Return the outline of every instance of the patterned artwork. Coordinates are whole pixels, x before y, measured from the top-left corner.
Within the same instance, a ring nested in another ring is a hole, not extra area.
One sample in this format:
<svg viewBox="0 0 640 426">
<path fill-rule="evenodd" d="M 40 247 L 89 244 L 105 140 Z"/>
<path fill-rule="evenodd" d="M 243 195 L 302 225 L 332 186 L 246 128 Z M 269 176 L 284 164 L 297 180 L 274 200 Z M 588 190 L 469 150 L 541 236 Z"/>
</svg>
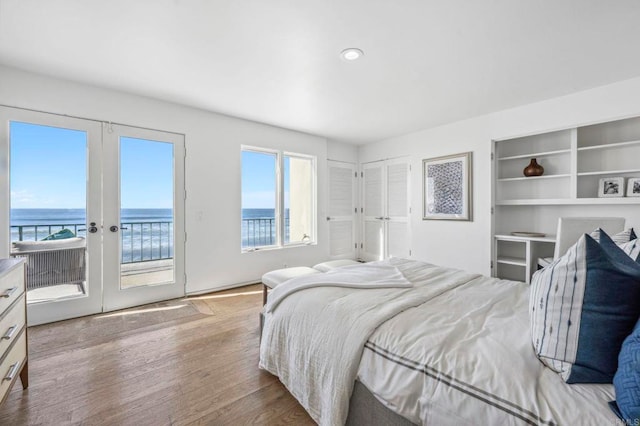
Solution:
<svg viewBox="0 0 640 426">
<path fill-rule="evenodd" d="M 424 194 L 423 219 L 471 220 L 471 198 L 470 189 L 472 152 L 423 160 Z"/>
<path fill-rule="evenodd" d="M 626 196 L 629 197 L 640 197 L 640 178 L 630 178 L 628 179 L 627 188 L 627 192 Z"/>
<path fill-rule="evenodd" d="M 429 193 L 433 194 L 433 201 L 428 204 L 428 213 L 456 214 L 458 215 L 463 213 L 463 193 L 462 189 L 463 175 L 463 161 L 455 161 L 453 162 L 430 165 L 428 167 L 427 173 L 429 177 L 428 181 Z"/>
</svg>

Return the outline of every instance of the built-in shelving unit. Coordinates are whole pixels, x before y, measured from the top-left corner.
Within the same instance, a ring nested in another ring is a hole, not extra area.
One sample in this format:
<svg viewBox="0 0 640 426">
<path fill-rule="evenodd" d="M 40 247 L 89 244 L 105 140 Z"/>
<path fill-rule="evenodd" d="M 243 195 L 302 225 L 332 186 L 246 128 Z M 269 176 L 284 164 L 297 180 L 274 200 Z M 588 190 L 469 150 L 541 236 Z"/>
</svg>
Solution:
<svg viewBox="0 0 640 426">
<path fill-rule="evenodd" d="M 527 237 L 508 235 L 503 235 L 497 234 L 494 238 L 495 261 L 494 270 L 498 272 L 494 275 L 504 278 L 521 281 L 529 283 L 531 278 L 537 267 L 537 258 L 552 256 L 555 243 L 555 236 L 535 237 Z"/>
<path fill-rule="evenodd" d="M 554 241 L 515 240 L 509 236 L 511 231 L 523 231 L 555 233 L 558 216 L 626 216 L 628 225 L 639 227 L 640 217 L 640 197 L 597 197 L 600 179 L 609 177 L 640 178 L 640 117 L 606 122 L 514 138 L 494 141 L 493 151 L 494 167 L 493 197 L 494 201 L 493 234 L 493 272 L 495 276 L 528 281 L 535 270 L 532 257 L 538 249 L 553 250 Z M 523 171 L 533 157 L 544 167 L 544 175 L 537 177 L 525 177 Z"/>
</svg>

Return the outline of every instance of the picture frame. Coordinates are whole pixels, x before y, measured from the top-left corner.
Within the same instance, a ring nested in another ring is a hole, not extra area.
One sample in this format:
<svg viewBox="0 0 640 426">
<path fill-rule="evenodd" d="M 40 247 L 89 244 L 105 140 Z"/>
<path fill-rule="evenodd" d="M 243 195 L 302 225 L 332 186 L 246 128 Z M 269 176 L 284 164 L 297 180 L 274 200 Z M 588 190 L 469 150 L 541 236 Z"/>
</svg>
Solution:
<svg viewBox="0 0 640 426">
<path fill-rule="evenodd" d="M 598 190 L 598 197 L 603 198 L 624 197 L 625 179 L 624 177 L 607 177 L 599 179 Z"/>
<path fill-rule="evenodd" d="M 626 196 L 629 197 L 640 197 L 640 178 L 629 178 L 627 181 L 627 187 Z"/>
<path fill-rule="evenodd" d="M 449 220 L 472 221 L 472 151 L 434 158 L 423 159 L 423 220 Z"/>
</svg>

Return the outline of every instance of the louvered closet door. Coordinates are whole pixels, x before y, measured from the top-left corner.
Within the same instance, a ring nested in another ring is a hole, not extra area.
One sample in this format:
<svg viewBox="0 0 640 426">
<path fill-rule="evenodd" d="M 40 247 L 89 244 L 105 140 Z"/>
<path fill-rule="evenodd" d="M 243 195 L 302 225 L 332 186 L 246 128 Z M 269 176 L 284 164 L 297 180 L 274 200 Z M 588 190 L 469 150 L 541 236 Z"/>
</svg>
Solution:
<svg viewBox="0 0 640 426">
<path fill-rule="evenodd" d="M 387 252 L 385 257 L 410 257 L 410 201 L 409 175 L 410 171 L 407 159 L 396 159 L 394 160 L 388 160 L 385 165 L 386 175 L 387 215 L 385 215 L 387 242 Z"/>
<path fill-rule="evenodd" d="M 328 218 L 329 224 L 329 254 L 332 259 L 356 259 L 356 246 L 355 233 L 356 229 L 355 196 L 356 187 L 355 183 L 356 179 L 356 168 L 354 164 L 334 161 L 328 161 L 329 189 Z"/>
<path fill-rule="evenodd" d="M 386 243 L 384 234 L 385 230 L 386 199 L 385 194 L 385 162 L 377 162 L 364 164 L 362 169 L 363 175 L 362 184 L 363 206 L 364 210 L 363 215 L 363 228 L 361 258 L 366 261 L 379 260 L 383 259 L 386 251 L 385 247 Z"/>
</svg>

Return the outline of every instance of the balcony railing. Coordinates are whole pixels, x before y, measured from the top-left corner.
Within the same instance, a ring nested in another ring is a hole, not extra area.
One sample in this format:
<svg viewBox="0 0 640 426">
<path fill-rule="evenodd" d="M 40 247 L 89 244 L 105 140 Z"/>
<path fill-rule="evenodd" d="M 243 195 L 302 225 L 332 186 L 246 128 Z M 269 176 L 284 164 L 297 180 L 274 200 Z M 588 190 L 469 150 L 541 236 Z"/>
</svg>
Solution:
<svg viewBox="0 0 640 426">
<path fill-rule="evenodd" d="M 121 237 L 121 264 L 168 259 L 173 258 L 173 222 L 123 222 L 120 227 Z M 267 246 L 276 244 L 276 222 L 274 218 L 244 218 L 242 222 L 242 248 Z M 77 236 L 86 237 L 86 224 L 82 223 L 66 224 L 11 225 L 11 241 L 38 241 L 53 233 L 65 229 L 70 229 Z M 289 227 L 289 219 L 285 218 L 285 241 L 288 241 Z"/>
<path fill-rule="evenodd" d="M 121 264 L 143 262 L 173 258 L 173 222 L 121 222 Z M 38 241 L 55 232 L 65 229 L 71 229 L 77 236 L 86 237 L 86 224 L 49 224 L 27 225 L 11 225 L 11 241 Z"/>
<path fill-rule="evenodd" d="M 242 221 L 241 233 L 242 239 L 242 249 L 248 248 L 268 246 L 276 244 L 276 222 L 275 218 L 243 218 Z M 289 220 L 288 216 L 285 220 L 285 241 L 288 241 L 289 231 Z"/>
</svg>

